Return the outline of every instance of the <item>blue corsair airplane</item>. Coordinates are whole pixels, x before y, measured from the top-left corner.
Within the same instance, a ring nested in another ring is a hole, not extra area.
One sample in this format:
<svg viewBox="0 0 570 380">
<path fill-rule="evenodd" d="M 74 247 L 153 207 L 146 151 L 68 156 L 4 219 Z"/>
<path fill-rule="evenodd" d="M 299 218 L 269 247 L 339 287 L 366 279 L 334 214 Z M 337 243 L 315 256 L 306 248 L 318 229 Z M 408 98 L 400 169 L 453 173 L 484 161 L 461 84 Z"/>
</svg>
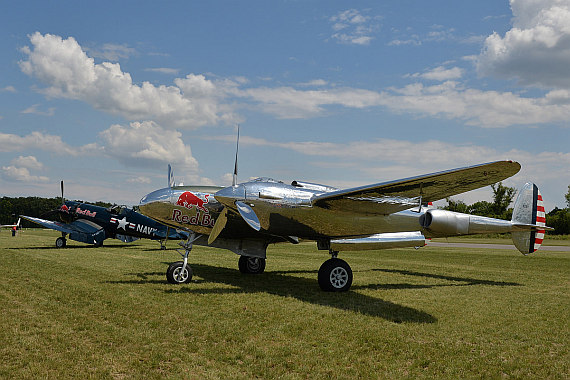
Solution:
<svg viewBox="0 0 570 380">
<path fill-rule="evenodd" d="M 161 249 L 166 249 L 165 244 L 167 240 L 183 240 L 188 238 L 188 233 L 164 225 L 125 206 L 112 206 L 107 208 L 75 201 L 65 201 L 63 197 L 63 181 L 61 181 L 62 197 L 62 204 L 59 209 L 51 211 L 47 214 L 57 214 L 59 221 L 52 221 L 34 217 L 19 215 L 24 219 L 61 232 L 62 236 L 57 238 L 55 244 L 58 249 L 66 246 L 67 238 L 76 241 L 94 245 L 98 247 L 103 245 L 104 239 L 115 238 L 127 243 L 143 238 L 160 241 Z"/>
</svg>

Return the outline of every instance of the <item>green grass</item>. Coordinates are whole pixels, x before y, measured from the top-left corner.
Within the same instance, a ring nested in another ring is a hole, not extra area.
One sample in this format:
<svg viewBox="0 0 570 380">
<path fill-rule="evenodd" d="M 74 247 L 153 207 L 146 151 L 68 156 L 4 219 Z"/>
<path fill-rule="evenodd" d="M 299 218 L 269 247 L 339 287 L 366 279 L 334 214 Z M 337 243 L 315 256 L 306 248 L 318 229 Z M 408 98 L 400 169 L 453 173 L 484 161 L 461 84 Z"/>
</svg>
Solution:
<svg viewBox="0 0 570 380">
<path fill-rule="evenodd" d="M 112 378 L 116 379 L 191 378 L 285 378 L 521 378 L 570 378 L 570 313 L 570 254 L 559 252 L 544 252 L 526 257 L 511 251 L 429 247 L 340 254 L 355 270 L 352 291 L 340 294 L 321 293 L 316 280 L 317 269 L 329 255 L 308 244 L 270 246 L 265 275 L 243 276 L 237 269 L 237 256 L 224 250 L 196 247 L 189 258 L 195 274 L 191 284 L 180 286 L 167 284 L 164 273 L 169 263 L 181 257 L 171 249 L 161 253 L 156 242 L 138 241 L 130 245 L 108 239 L 100 249 L 69 241 L 69 249 L 54 249 L 55 231 L 27 230 L 13 239 L 5 229 L 0 235 L 0 378 Z"/>
</svg>

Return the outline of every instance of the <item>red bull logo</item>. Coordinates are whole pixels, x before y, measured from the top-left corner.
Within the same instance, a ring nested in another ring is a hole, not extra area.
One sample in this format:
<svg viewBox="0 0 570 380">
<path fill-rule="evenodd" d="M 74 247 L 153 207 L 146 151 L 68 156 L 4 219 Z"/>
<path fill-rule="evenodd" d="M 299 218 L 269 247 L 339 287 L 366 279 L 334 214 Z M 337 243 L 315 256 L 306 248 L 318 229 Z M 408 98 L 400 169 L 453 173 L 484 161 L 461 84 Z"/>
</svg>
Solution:
<svg viewBox="0 0 570 380">
<path fill-rule="evenodd" d="M 204 205 L 208 203 L 210 194 L 205 194 L 203 199 L 197 196 L 190 191 L 186 191 L 180 195 L 176 203 L 176 204 L 184 207 L 191 210 L 194 206 L 197 210 L 201 210 L 206 213 L 209 213 L 209 210 Z"/>
</svg>

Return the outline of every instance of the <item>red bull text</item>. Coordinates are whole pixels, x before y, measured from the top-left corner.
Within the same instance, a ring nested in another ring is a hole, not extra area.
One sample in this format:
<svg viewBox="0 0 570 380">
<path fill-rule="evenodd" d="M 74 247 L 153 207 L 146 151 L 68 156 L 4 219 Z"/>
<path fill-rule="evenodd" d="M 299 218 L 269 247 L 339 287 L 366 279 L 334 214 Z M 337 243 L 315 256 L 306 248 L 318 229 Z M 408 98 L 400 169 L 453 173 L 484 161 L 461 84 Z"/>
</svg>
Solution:
<svg viewBox="0 0 570 380">
<path fill-rule="evenodd" d="M 171 219 L 176 222 L 181 223 L 199 226 L 208 227 L 214 227 L 215 221 L 210 214 L 206 212 L 202 213 L 198 210 L 195 215 L 192 216 L 184 214 L 180 209 L 174 209 L 172 215 Z"/>
</svg>

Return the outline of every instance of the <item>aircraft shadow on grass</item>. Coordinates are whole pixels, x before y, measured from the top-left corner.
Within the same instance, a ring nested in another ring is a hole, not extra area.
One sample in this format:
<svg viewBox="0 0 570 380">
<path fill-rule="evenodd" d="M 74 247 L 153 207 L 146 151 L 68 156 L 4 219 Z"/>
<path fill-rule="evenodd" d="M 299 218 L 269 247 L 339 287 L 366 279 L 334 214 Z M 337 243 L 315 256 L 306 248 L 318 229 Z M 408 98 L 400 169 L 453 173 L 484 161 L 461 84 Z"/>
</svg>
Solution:
<svg viewBox="0 0 570 380">
<path fill-rule="evenodd" d="M 222 288 L 212 288 L 208 289 L 184 286 L 166 290 L 165 293 L 213 294 L 244 293 L 252 293 L 265 292 L 279 296 L 296 298 L 301 301 L 348 311 L 353 311 L 367 315 L 382 318 L 397 323 L 409 322 L 414 323 L 437 323 L 437 318 L 423 311 L 352 291 L 345 293 L 327 293 L 319 292 L 317 283 L 312 279 L 294 276 L 296 274 L 315 274 L 315 270 L 267 271 L 261 276 L 252 275 L 244 276 L 234 269 L 198 264 L 192 264 L 201 278 L 193 280 L 191 284 L 210 283 L 221 283 L 236 287 L 232 289 Z M 397 274 L 449 281 L 453 283 L 441 284 L 411 284 L 407 283 L 393 284 L 374 284 L 353 286 L 353 289 L 426 289 L 447 286 L 474 286 L 478 285 L 497 286 L 523 286 L 518 283 L 453 276 L 440 275 L 429 273 L 392 269 L 372 269 L 371 271 Z M 164 279 L 153 279 L 149 277 L 164 276 L 163 272 L 147 272 L 145 273 L 131 273 L 141 278 L 137 280 L 118 281 L 114 283 L 134 283 L 138 284 L 149 283 L 164 284 Z"/>
<path fill-rule="evenodd" d="M 67 244 L 65 250 L 74 249 L 96 249 L 101 250 L 101 247 L 97 247 L 93 245 L 81 245 L 83 244 L 73 245 Z M 21 248 L 28 250 L 56 250 L 61 251 L 62 249 L 55 246 L 49 246 L 29 247 Z M 108 248 L 136 248 L 136 246 L 129 244 L 114 244 L 106 246 Z"/>
<path fill-rule="evenodd" d="M 382 269 L 373 269 L 371 270 L 377 272 L 394 273 L 404 275 L 443 280 L 452 282 L 454 283 L 421 285 L 422 284 L 374 284 L 362 286 L 355 286 L 355 288 L 366 289 L 391 289 L 424 288 L 468 286 L 478 285 L 497 286 L 522 286 L 522 284 L 511 282 L 497 281 L 462 277 L 442 275 L 405 270 L 389 269 Z"/>
<path fill-rule="evenodd" d="M 275 272 L 267 271 L 262 275 L 242 275 L 238 270 L 234 269 L 198 264 L 193 264 L 192 268 L 196 271 L 198 279 L 192 280 L 190 286 L 179 285 L 174 288 L 165 290 L 166 293 L 212 294 L 247 293 L 256 293 L 263 292 L 284 297 L 292 297 L 301 301 L 323 306 L 333 307 L 341 310 L 352 311 L 375 317 L 379 317 L 395 323 L 433 323 L 437 322 L 437 318 L 423 311 L 359 293 L 351 291 L 347 293 L 325 293 L 320 291 L 317 282 L 313 279 L 294 276 L 291 274 L 300 273 L 313 273 L 317 271 L 281 271 Z M 140 278 L 136 280 L 116 281 L 109 281 L 109 283 L 121 283 L 140 284 L 149 283 L 164 284 L 166 280 L 150 278 L 156 276 L 164 277 L 164 273 L 156 272 L 147 272 L 145 273 L 129 273 Z M 194 285 L 202 283 L 221 283 L 235 287 L 230 289 L 226 288 L 199 288 Z"/>
</svg>

